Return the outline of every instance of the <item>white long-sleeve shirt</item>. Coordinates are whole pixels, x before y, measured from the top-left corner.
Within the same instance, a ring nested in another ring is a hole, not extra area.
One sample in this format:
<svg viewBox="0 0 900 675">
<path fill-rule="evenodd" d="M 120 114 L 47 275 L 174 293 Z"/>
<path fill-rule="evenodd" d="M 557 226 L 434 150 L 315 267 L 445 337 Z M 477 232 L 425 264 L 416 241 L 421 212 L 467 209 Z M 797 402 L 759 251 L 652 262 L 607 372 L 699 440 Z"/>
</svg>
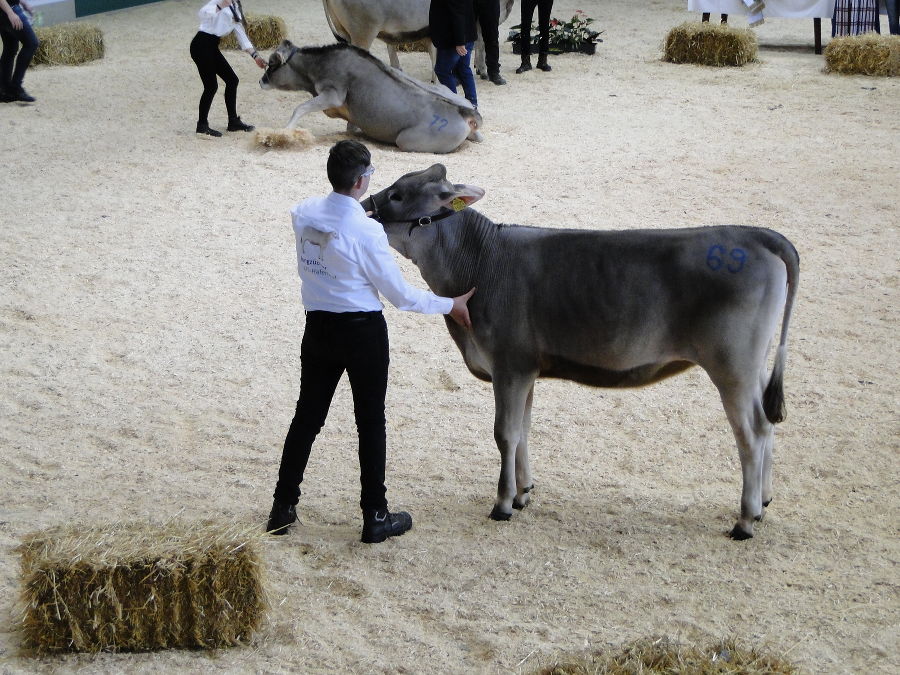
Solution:
<svg viewBox="0 0 900 675">
<path fill-rule="evenodd" d="M 453 300 L 410 286 L 404 279 L 390 249 L 386 235 L 380 224 L 368 217 L 360 203 L 351 197 L 333 192 L 326 197 L 314 197 L 297 204 L 291 211 L 301 285 L 301 297 L 305 309 L 335 312 L 380 311 L 383 307 L 379 293 L 400 310 L 430 314 L 448 314 L 452 310 Z"/>
<path fill-rule="evenodd" d="M 223 37 L 234 31 L 241 49 L 245 51 L 254 51 L 254 47 L 240 21 L 236 20 L 232 8 L 237 12 L 238 17 L 242 17 L 237 6 L 221 9 L 217 6 L 217 0 L 210 0 L 199 10 L 198 15 L 201 22 L 199 27 L 200 31 L 220 37 Z"/>
</svg>

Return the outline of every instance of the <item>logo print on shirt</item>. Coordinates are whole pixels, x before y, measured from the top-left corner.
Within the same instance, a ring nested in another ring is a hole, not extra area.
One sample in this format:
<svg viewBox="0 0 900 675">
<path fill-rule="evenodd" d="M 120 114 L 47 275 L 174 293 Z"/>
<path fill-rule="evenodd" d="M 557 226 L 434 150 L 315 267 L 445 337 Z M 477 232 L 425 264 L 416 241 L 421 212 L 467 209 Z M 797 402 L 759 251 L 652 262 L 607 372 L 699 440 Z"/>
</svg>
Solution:
<svg viewBox="0 0 900 675">
<path fill-rule="evenodd" d="M 333 232 L 324 232 L 308 226 L 303 229 L 301 236 L 301 259 L 306 271 L 310 274 L 335 278 L 328 270 L 322 258 L 323 253 L 332 239 L 337 235 Z"/>
</svg>

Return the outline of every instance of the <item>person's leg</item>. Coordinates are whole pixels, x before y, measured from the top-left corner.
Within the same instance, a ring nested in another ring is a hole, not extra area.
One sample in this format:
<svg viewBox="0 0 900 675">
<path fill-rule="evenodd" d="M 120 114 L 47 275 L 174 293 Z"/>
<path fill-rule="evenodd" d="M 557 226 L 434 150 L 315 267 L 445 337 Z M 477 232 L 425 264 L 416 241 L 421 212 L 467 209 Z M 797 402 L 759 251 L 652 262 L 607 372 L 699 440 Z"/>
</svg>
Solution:
<svg viewBox="0 0 900 675">
<path fill-rule="evenodd" d="M 284 443 L 277 483 L 273 497 L 278 502 L 285 504 L 296 504 L 300 495 L 300 488 L 314 439 L 324 425 L 335 390 L 345 367 L 332 349 L 333 341 L 332 331 L 326 321 L 320 321 L 309 316 L 301 344 L 301 387 L 296 409 Z"/>
<path fill-rule="evenodd" d="M 538 7 L 539 35 L 540 33 L 539 46 L 539 55 L 537 68 L 548 73 L 552 68 L 547 62 L 549 50 L 549 34 L 551 13 L 553 0 L 539 0 Z"/>
<path fill-rule="evenodd" d="M 501 84 L 494 80 L 503 79 L 499 77 L 500 68 L 499 55 L 499 22 L 500 8 L 498 0 L 491 0 L 482 8 L 479 18 L 485 53 L 485 65 L 487 69 L 489 79 L 496 84 Z"/>
<path fill-rule="evenodd" d="M 454 48 L 438 48 L 436 51 L 436 57 L 434 69 L 440 83 L 455 93 L 457 90 L 458 83 L 454 75 L 454 70 L 457 62 L 460 57 Z"/>
<path fill-rule="evenodd" d="M 538 0 L 522 0 L 520 10 L 520 46 L 521 64 L 515 73 L 520 74 L 532 69 L 530 58 L 531 50 L 531 23 Z"/>
<path fill-rule="evenodd" d="M 236 104 L 237 91 L 239 79 L 225 57 L 219 49 L 216 49 L 213 59 L 216 75 L 222 79 L 225 84 L 224 96 L 229 122 L 238 119 Z"/>
<path fill-rule="evenodd" d="M 467 52 L 465 56 L 458 58 L 456 65 L 454 69 L 454 74 L 462 86 L 466 98 L 473 106 L 477 107 L 477 97 L 476 82 L 470 65 L 472 52 L 475 43 L 470 42 L 465 45 Z"/>
<path fill-rule="evenodd" d="M 21 5 L 15 5 L 11 7 L 23 22 L 23 28 L 15 33 L 22 46 L 18 53 L 9 83 L 9 88 L 12 94 L 18 94 L 20 100 L 32 100 L 34 99 L 24 94 L 23 84 L 26 71 L 39 45 L 38 39 Z"/>
<path fill-rule="evenodd" d="M 359 441 L 358 452 L 359 458 L 361 491 L 360 506 L 363 511 L 385 510 L 387 506 L 385 483 L 386 441 L 385 399 L 388 379 L 389 359 L 389 344 L 386 324 L 382 313 L 372 313 L 367 316 L 348 320 L 344 331 L 347 338 L 347 372 L 353 395 L 354 411 Z"/>
<path fill-rule="evenodd" d="M 0 54 L 0 96 L 2 96 L 4 101 L 8 101 L 13 100 L 10 84 L 16 55 L 19 47 L 19 41 L 13 32 L 0 32 L 0 39 L 2 39 L 2 54 Z"/>
<path fill-rule="evenodd" d="M 190 54 L 197 67 L 204 89 L 200 99 L 198 113 L 197 132 L 210 132 L 208 121 L 208 115 L 213 99 L 218 88 L 215 66 L 215 55 L 218 51 L 216 37 L 199 31 L 192 41 L 190 47 Z M 222 135 L 218 131 L 210 135 Z"/>
<path fill-rule="evenodd" d="M 886 5 L 889 24 L 889 31 L 891 35 L 900 35 L 900 0 L 886 0 Z"/>
</svg>

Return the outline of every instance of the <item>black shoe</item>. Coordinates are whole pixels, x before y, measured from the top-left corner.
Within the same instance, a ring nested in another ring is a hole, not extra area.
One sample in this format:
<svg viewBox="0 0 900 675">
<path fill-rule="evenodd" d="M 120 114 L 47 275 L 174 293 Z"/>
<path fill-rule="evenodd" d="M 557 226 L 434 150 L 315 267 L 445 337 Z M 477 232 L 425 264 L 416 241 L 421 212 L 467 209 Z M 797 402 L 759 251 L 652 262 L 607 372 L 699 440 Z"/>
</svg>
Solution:
<svg viewBox="0 0 900 675">
<path fill-rule="evenodd" d="M 503 85 L 507 83 L 505 79 L 501 76 L 499 72 L 489 74 L 488 79 L 494 84 L 498 86 Z"/>
<path fill-rule="evenodd" d="M 536 67 L 541 70 L 545 72 L 549 72 L 552 70 L 551 66 L 547 62 L 547 55 L 548 54 L 544 53 L 539 55 Z"/>
<path fill-rule="evenodd" d="M 221 137 L 222 133 L 214 129 L 210 128 L 208 124 L 204 123 L 198 123 L 196 129 L 196 133 L 199 134 L 208 135 L 214 137 Z"/>
<path fill-rule="evenodd" d="M 252 131 L 256 128 L 254 126 L 243 123 L 239 117 L 230 119 L 227 127 L 227 131 L 232 132 L 238 131 L 242 131 L 247 132 Z"/>
<path fill-rule="evenodd" d="M 274 499 L 266 528 L 266 532 L 273 535 L 284 535 L 291 524 L 297 521 L 296 509 L 295 505 L 284 503 Z"/>
<path fill-rule="evenodd" d="M 386 510 L 364 512 L 364 525 L 361 539 L 362 543 L 379 543 L 384 541 L 389 537 L 401 535 L 412 528 L 412 519 L 409 513 L 403 511 L 392 513 Z"/>
<path fill-rule="evenodd" d="M 523 73 L 532 69 L 531 60 L 530 62 L 530 57 L 523 57 L 521 63 L 520 67 L 516 69 L 515 73 L 519 74 Z"/>
<path fill-rule="evenodd" d="M 36 98 L 28 94 L 24 89 L 20 88 L 18 91 L 12 94 L 12 101 L 31 103 L 35 102 Z"/>
</svg>

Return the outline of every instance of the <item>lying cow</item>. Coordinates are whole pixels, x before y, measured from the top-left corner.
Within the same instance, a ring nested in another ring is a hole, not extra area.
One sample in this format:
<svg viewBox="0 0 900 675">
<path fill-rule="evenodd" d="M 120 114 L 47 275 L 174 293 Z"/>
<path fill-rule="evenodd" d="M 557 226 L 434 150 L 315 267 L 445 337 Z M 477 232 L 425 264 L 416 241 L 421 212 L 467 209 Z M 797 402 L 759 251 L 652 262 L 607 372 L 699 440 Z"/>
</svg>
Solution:
<svg viewBox="0 0 900 675">
<path fill-rule="evenodd" d="M 292 131 L 304 115 L 320 110 L 330 117 L 340 117 L 369 137 L 382 142 L 395 144 L 403 151 L 447 153 L 456 149 L 467 139 L 480 142 L 481 114 L 464 98 L 452 93 L 443 86 L 422 83 L 393 68 L 387 66 L 364 50 L 345 44 L 300 48 L 285 40 L 270 56 L 268 67 L 260 81 L 262 89 L 305 90 L 315 97 L 296 108 L 287 126 Z"/>
<path fill-rule="evenodd" d="M 498 494 L 490 517 L 503 521 L 528 504 L 532 484 L 527 445 L 535 378 L 562 378 L 597 387 L 637 387 L 657 382 L 699 364 L 718 389 L 738 446 L 743 476 L 740 518 L 729 534 L 735 539 L 749 539 L 772 497 L 773 425 L 784 418 L 783 383 L 788 325 L 798 286 L 799 258 L 794 246 L 778 233 L 762 228 L 731 226 L 668 230 L 586 231 L 499 225 L 467 206 L 485 194 L 480 188 L 448 183 L 444 166 L 437 164 L 426 170 L 408 174 L 362 203 L 381 222 L 393 247 L 416 264 L 432 291 L 450 297 L 478 287 L 469 305 L 473 328 L 469 332 L 448 321 L 447 326 L 471 373 L 493 384 L 496 405 L 494 435 L 502 458 Z M 767 373 L 767 354 L 781 318 L 781 335 L 771 375 Z"/>
</svg>

